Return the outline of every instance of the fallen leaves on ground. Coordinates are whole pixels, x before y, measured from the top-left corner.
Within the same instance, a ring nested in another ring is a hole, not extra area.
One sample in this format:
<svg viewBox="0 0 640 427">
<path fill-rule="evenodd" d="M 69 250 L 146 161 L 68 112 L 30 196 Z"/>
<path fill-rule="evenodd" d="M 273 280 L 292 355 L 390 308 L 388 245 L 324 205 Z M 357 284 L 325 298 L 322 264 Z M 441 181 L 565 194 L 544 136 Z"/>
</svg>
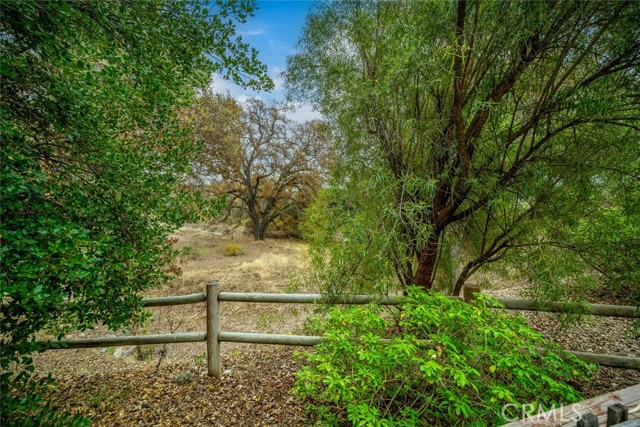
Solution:
<svg viewBox="0 0 640 427">
<path fill-rule="evenodd" d="M 59 386 L 51 393 L 52 402 L 63 410 L 92 417 L 92 426 L 285 426 L 304 426 L 310 423 L 304 412 L 304 404 L 296 401 L 290 390 L 296 380 L 294 374 L 300 365 L 290 348 L 263 347 L 262 349 L 248 348 L 223 357 L 223 373 L 220 379 L 207 377 L 206 366 L 191 364 L 169 364 L 162 367 L 157 373 L 151 368 L 58 377 Z"/>
</svg>

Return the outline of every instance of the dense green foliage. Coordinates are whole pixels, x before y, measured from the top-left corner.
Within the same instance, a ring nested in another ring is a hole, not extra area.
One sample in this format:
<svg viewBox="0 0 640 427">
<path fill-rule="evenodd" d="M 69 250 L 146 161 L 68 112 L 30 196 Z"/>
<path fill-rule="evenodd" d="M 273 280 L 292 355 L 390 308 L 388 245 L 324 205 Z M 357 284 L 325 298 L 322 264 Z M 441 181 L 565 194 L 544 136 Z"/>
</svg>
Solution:
<svg viewBox="0 0 640 427">
<path fill-rule="evenodd" d="M 0 129 L 2 144 L 1 271 L 2 303 L 0 307 L 2 390 L 2 425 L 54 425 L 46 406 L 41 406 L 34 390 L 46 384 L 30 382 L 31 361 L 28 355 L 39 348 L 34 335 L 43 330 L 61 336 L 70 329 L 86 329 L 100 322 L 115 330 L 131 323 L 140 311 L 140 291 L 163 284 L 169 276 L 165 268 L 172 255 L 166 236 L 186 221 L 210 215 L 220 207 L 178 187 L 197 150 L 189 129 L 180 122 L 178 112 L 193 101 L 195 90 L 207 84 L 213 71 L 259 89 L 271 86 L 265 67 L 256 60 L 256 53 L 239 39 L 233 40 L 235 22 L 244 21 L 253 8 L 252 3 L 216 2 L 206 6 L 199 1 L 7 1 L 1 4 L 0 45 L 2 87 Z"/>
<path fill-rule="evenodd" d="M 535 295 L 564 300 L 585 295 L 585 290 L 603 282 L 636 298 L 640 296 L 638 253 L 640 229 L 638 212 L 640 105 L 640 10 L 634 2 L 406 1 L 333 2 L 319 5 L 309 17 L 301 41 L 301 52 L 290 58 L 288 81 L 293 84 L 292 96 L 309 99 L 335 124 L 335 145 L 340 157 L 332 185 L 308 217 L 307 235 L 313 244 L 312 256 L 323 285 L 333 290 L 415 285 L 458 293 L 465 282 L 480 270 L 498 272 L 528 280 Z"/>
<path fill-rule="evenodd" d="M 437 293 L 426 293 L 418 288 L 410 288 L 408 296 L 400 311 L 385 312 L 379 307 L 373 306 L 345 309 L 333 308 L 324 320 L 317 321 L 312 329 L 325 335 L 327 340 L 305 355 L 309 363 L 298 372 L 295 392 L 309 401 L 310 408 L 318 415 L 318 424 L 324 426 L 441 426 L 462 425 L 481 427 L 500 425 L 509 419 L 519 419 L 523 405 L 536 414 L 539 408 L 547 408 L 581 400 L 581 395 L 566 382 L 590 375 L 591 367 L 546 342 L 543 336 L 528 327 L 523 316 L 516 317 L 486 308 L 496 302 L 483 299 L 470 304 L 449 299 Z M 543 358 L 535 347 L 549 349 Z M 393 334 L 389 344 L 378 341 Z"/>
</svg>

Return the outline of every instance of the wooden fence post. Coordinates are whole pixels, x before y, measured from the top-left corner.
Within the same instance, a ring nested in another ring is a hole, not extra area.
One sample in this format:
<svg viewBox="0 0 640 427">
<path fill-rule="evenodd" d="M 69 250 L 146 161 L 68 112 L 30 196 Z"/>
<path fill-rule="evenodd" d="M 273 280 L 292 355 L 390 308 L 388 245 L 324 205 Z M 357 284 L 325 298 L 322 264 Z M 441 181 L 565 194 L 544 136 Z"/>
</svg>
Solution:
<svg viewBox="0 0 640 427">
<path fill-rule="evenodd" d="M 219 282 L 215 280 L 206 283 L 206 294 L 207 298 L 206 303 L 207 325 L 207 349 L 208 375 L 219 378 L 221 374 L 220 347 L 219 339 L 220 327 L 220 315 L 218 295 L 219 295 Z"/>
<path fill-rule="evenodd" d="M 628 409 L 626 406 L 619 403 L 608 406 L 607 411 L 607 419 L 606 426 L 608 427 L 618 425 L 618 424 L 628 420 Z"/>
<path fill-rule="evenodd" d="M 470 283 L 465 283 L 463 287 L 463 298 L 465 302 L 468 302 L 477 299 L 476 293 L 481 293 L 480 288 L 478 285 Z"/>
</svg>

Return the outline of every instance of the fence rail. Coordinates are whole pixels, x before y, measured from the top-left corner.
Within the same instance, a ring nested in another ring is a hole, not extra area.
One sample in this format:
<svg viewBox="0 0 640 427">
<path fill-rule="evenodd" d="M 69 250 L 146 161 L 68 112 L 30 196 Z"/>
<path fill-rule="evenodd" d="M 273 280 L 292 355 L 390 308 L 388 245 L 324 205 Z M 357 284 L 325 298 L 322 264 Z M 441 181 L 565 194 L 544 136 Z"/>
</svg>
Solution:
<svg viewBox="0 0 640 427">
<path fill-rule="evenodd" d="M 148 298 L 143 298 L 142 303 L 144 307 L 150 307 L 169 306 L 198 303 L 206 301 L 206 295 L 203 291 L 202 293 L 198 293 L 185 295 L 175 296 L 160 297 Z"/>
<path fill-rule="evenodd" d="M 382 305 L 397 305 L 401 303 L 403 297 L 391 296 L 359 295 L 344 295 L 330 296 L 322 294 L 284 294 L 262 293 L 242 293 L 220 292 L 218 300 L 222 302 L 282 303 L 308 304 L 326 303 L 356 305 L 376 302 Z M 497 307 L 512 310 L 555 312 L 565 312 L 581 308 L 581 306 L 556 303 L 544 304 L 535 301 L 520 299 L 494 298 L 505 307 Z M 587 314 L 599 316 L 631 318 L 640 318 L 640 312 L 637 307 L 631 306 L 608 305 L 600 304 L 586 304 L 585 307 L 589 310 Z M 449 296 L 450 299 L 462 300 L 463 298 L 455 296 Z"/>
<path fill-rule="evenodd" d="M 84 348 L 107 347 L 134 345 L 167 344 L 175 343 L 204 342 L 207 338 L 206 333 L 196 332 L 192 333 L 184 333 L 164 334 L 129 336 L 107 337 L 94 338 L 72 339 L 61 341 L 44 341 L 52 349 L 71 349 Z"/>
<path fill-rule="evenodd" d="M 558 313 L 570 311 L 573 306 L 557 303 L 545 304 L 541 304 L 535 301 L 520 299 L 495 298 L 504 306 L 504 309 L 514 310 L 535 311 L 556 312 Z M 640 312 L 638 307 L 630 306 L 609 305 L 599 304 L 587 304 L 586 307 L 590 310 L 586 314 L 609 317 L 634 318 L 640 318 Z M 574 308 L 580 308 L 578 305 Z"/>
<path fill-rule="evenodd" d="M 401 297 L 366 295 L 344 295 L 331 296 L 320 294 L 284 294 L 262 293 L 240 293 L 220 292 L 218 300 L 222 302 L 244 302 L 267 303 L 284 303 L 307 304 L 327 303 L 353 305 L 362 305 L 376 302 L 382 305 L 397 305 L 401 303 Z M 459 299 L 459 297 L 449 297 Z"/>
<path fill-rule="evenodd" d="M 206 302 L 207 326 L 206 332 L 201 332 L 93 338 L 42 342 L 51 349 L 106 347 L 111 346 L 207 342 L 208 375 L 219 377 L 221 372 L 220 343 L 225 342 L 306 346 L 315 346 L 325 339 L 319 336 L 286 335 L 228 332 L 220 331 L 220 302 L 275 303 L 308 304 L 328 303 L 352 305 L 367 304 L 374 302 L 384 305 L 399 305 L 403 297 L 394 296 L 350 295 L 329 296 L 320 294 L 280 294 L 219 292 L 219 282 L 213 281 L 207 283 L 206 292 L 186 295 L 151 298 L 145 298 L 141 301 L 145 307 L 168 306 Z M 566 351 L 584 361 L 611 367 L 640 370 L 640 358 L 570 351 Z M 503 307 L 497 307 L 509 310 L 564 312 L 571 308 L 561 304 L 542 305 L 530 300 L 497 298 Z M 594 304 L 589 304 L 590 314 L 600 316 L 634 318 L 640 318 L 640 312 L 637 307 Z M 481 289 L 474 285 L 466 285 L 463 290 L 463 297 L 448 297 L 468 301 L 476 298 Z M 545 350 L 537 349 L 543 355 Z M 380 339 L 384 342 L 390 340 Z"/>
</svg>

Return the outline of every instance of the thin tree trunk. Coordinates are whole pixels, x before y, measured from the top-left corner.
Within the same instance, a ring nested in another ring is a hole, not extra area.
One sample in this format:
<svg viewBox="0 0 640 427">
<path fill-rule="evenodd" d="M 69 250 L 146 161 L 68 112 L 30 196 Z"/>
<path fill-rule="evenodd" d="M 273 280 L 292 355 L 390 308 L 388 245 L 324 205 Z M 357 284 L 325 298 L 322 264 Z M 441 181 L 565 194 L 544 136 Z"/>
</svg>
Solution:
<svg viewBox="0 0 640 427">
<path fill-rule="evenodd" d="M 264 240 L 264 235 L 262 232 L 259 222 L 254 222 L 253 225 L 253 231 L 254 239 L 257 240 Z"/>
<path fill-rule="evenodd" d="M 248 207 L 249 215 L 252 222 L 253 235 L 255 240 L 264 240 L 264 236 L 261 233 L 261 225 L 260 220 L 256 211 L 255 207 L 249 206 Z"/>
<path fill-rule="evenodd" d="M 415 276 L 414 277 L 413 284 L 421 287 L 427 290 L 433 288 L 433 277 L 438 255 L 439 239 L 435 237 L 427 243 L 427 247 L 423 250 L 418 252 L 418 264 Z"/>
<path fill-rule="evenodd" d="M 261 225 L 259 233 L 260 237 L 259 241 L 260 240 L 265 240 L 268 221 Z M 266 217 L 265 220 L 266 221 Z"/>
<path fill-rule="evenodd" d="M 469 265 L 467 265 L 460 274 L 457 279 L 454 288 L 452 296 L 459 296 L 464 285 L 470 276 L 471 274 L 470 270 Z"/>
</svg>

